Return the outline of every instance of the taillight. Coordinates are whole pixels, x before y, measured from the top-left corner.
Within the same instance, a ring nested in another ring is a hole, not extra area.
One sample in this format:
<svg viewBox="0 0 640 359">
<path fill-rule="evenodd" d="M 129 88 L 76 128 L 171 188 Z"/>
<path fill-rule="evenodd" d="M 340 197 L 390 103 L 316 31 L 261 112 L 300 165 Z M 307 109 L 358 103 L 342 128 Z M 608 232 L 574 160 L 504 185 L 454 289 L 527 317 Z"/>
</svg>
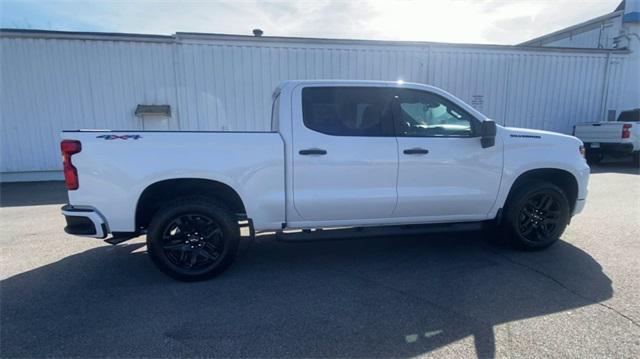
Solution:
<svg viewBox="0 0 640 359">
<path fill-rule="evenodd" d="M 630 129 L 632 126 L 632 124 L 623 124 L 622 133 L 622 138 L 630 138 Z"/>
<path fill-rule="evenodd" d="M 63 169 L 65 180 L 66 187 L 70 190 L 74 190 L 78 189 L 79 185 L 77 170 L 73 165 L 71 161 L 71 155 L 81 152 L 81 145 L 80 141 L 74 140 L 63 140 L 60 145 L 63 159 Z"/>
</svg>

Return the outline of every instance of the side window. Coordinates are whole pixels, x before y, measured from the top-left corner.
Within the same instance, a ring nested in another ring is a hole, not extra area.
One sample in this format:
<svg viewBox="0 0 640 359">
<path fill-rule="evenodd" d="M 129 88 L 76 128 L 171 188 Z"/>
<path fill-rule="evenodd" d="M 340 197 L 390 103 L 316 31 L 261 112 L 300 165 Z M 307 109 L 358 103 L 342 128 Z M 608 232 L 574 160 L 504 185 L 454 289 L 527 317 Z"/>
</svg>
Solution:
<svg viewBox="0 0 640 359">
<path fill-rule="evenodd" d="M 371 87 L 307 87 L 302 90 L 303 120 L 305 126 L 310 129 L 325 134 L 337 136 L 393 136 L 393 121 L 391 101 L 391 89 Z"/>
<path fill-rule="evenodd" d="M 398 106 L 397 135 L 409 137 L 469 137 L 473 136 L 476 123 L 474 118 L 458 106 L 441 96 L 418 90 L 403 89 L 397 92 L 395 98 Z"/>
</svg>

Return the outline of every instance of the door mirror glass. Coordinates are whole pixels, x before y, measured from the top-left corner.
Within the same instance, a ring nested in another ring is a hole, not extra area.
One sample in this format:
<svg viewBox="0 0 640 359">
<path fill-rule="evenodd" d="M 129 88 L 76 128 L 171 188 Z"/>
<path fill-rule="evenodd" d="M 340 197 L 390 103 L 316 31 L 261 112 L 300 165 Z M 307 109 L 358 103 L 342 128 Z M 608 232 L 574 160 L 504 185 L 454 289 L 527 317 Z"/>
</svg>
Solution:
<svg viewBox="0 0 640 359">
<path fill-rule="evenodd" d="M 484 120 L 481 125 L 481 143 L 483 148 L 491 147 L 495 145 L 495 137 L 497 132 L 497 128 L 495 122 L 491 120 Z"/>
</svg>

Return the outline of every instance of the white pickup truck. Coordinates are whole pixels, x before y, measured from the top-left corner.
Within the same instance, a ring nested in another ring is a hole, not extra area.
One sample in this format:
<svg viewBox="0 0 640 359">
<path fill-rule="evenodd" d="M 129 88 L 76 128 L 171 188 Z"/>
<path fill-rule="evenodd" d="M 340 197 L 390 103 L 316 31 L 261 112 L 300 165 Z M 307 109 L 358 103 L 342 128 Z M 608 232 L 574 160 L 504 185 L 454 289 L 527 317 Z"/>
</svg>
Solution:
<svg viewBox="0 0 640 359">
<path fill-rule="evenodd" d="M 574 137 L 550 132 L 502 127 L 454 96 L 435 87 L 418 84 L 365 81 L 287 81 L 274 91 L 271 132 L 69 131 L 63 131 L 61 145 L 69 203 L 62 208 L 67 233 L 106 239 L 114 243 L 146 233 L 148 254 L 160 270 L 177 279 L 188 281 L 206 279 L 222 272 L 232 263 L 238 248 L 241 225 L 249 225 L 251 233 L 297 229 L 317 234 L 328 228 L 349 227 L 380 234 L 392 228 L 438 227 L 445 229 L 493 227 L 523 249 L 544 249 L 559 238 L 572 216 L 584 209 L 589 171 L 581 141 Z"/>
<path fill-rule="evenodd" d="M 640 167 L 640 108 L 626 111 L 622 111 L 615 122 L 611 121 L 587 123 L 578 124 L 574 126 L 574 135 L 579 138 L 584 142 L 586 150 L 586 156 L 589 163 L 597 164 L 607 155 L 617 158 L 627 156 L 631 156 L 636 166 Z"/>
</svg>

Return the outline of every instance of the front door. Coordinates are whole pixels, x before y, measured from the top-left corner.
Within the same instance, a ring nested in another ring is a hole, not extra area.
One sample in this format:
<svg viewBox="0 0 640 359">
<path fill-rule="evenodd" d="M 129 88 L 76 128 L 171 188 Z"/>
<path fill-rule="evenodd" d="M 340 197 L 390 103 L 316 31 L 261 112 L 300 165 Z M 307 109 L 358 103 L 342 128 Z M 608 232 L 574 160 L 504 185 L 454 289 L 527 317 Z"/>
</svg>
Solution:
<svg viewBox="0 0 640 359">
<path fill-rule="evenodd" d="M 302 113 L 294 114 L 292 155 L 293 159 L 293 193 L 295 210 L 304 221 L 335 221 L 372 220 L 391 217 L 397 201 L 396 189 L 398 165 L 397 141 L 393 133 L 393 122 L 390 89 L 375 87 L 329 86 L 303 87 L 294 97 L 294 101 L 302 101 Z"/>
<path fill-rule="evenodd" d="M 408 89 L 398 89 L 394 108 L 399 148 L 398 203 L 393 217 L 420 218 L 426 221 L 459 221 L 484 219 L 495 202 L 501 179 L 503 158 L 501 141 L 497 141 L 494 147 L 482 148 L 477 132 L 481 122 L 459 106 L 439 95 L 422 90 Z"/>
</svg>

